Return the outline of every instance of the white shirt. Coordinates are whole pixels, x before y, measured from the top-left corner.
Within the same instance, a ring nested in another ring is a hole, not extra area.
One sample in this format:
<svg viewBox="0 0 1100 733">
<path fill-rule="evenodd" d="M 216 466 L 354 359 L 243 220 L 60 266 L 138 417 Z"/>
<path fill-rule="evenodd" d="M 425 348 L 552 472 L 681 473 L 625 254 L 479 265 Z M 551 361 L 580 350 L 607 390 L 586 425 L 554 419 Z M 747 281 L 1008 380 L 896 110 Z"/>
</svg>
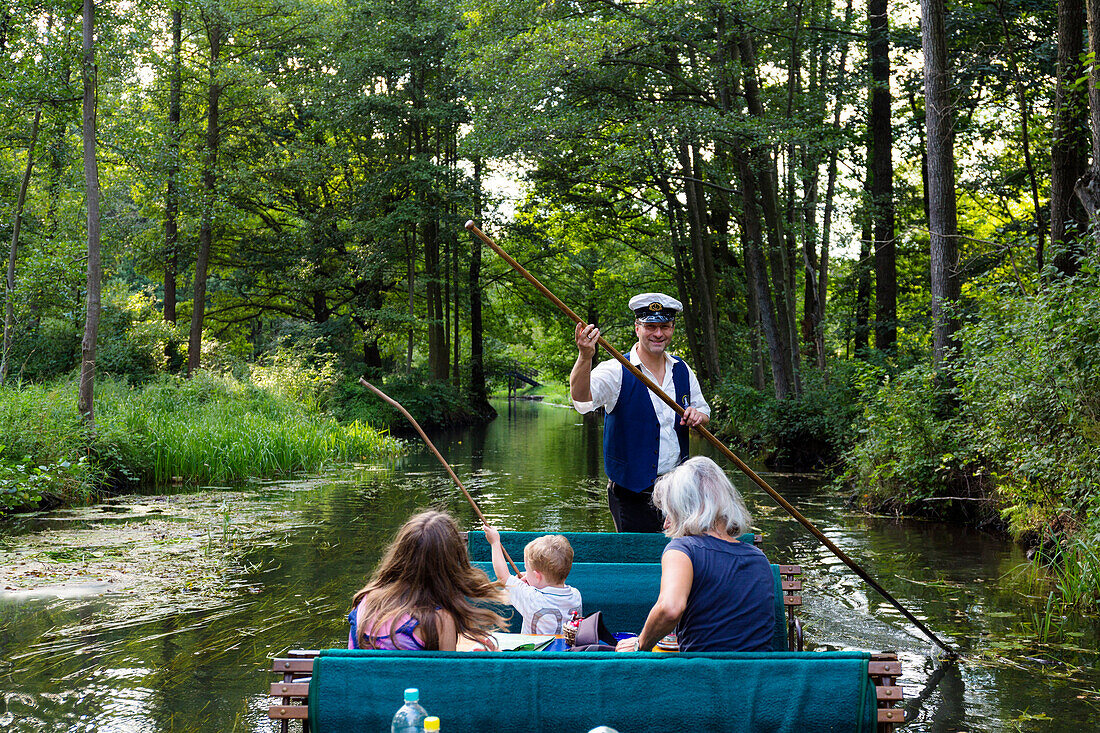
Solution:
<svg viewBox="0 0 1100 733">
<path fill-rule="evenodd" d="M 582 609 L 581 595 L 578 590 L 570 586 L 535 588 L 523 582 L 513 575 L 509 575 L 506 581 L 506 587 L 509 592 L 509 603 L 519 611 L 523 618 L 521 633 L 528 634 L 561 634 L 564 623 L 570 620 L 574 611 L 581 617 Z"/>
<path fill-rule="evenodd" d="M 617 360 L 611 359 L 599 363 L 591 370 L 591 401 L 584 402 L 573 400 L 573 405 L 578 412 L 585 414 L 602 406 L 608 413 L 614 409 L 622 387 L 623 367 Z M 675 428 L 679 420 L 678 414 L 651 390 L 647 390 L 659 423 L 659 458 L 657 470 L 658 475 L 666 473 L 674 468 L 680 461 L 680 447 Z M 710 417 L 710 408 L 702 394 L 698 379 L 688 366 L 689 386 L 689 406 Z M 676 397 L 672 371 L 675 361 L 666 351 L 664 377 L 660 385 L 662 391 L 675 402 Z M 637 353 L 638 347 L 636 343 L 627 356 L 630 362 L 641 370 L 643 374 L 656 383 L 657 377 L 643 365 Z"/>
</svg>

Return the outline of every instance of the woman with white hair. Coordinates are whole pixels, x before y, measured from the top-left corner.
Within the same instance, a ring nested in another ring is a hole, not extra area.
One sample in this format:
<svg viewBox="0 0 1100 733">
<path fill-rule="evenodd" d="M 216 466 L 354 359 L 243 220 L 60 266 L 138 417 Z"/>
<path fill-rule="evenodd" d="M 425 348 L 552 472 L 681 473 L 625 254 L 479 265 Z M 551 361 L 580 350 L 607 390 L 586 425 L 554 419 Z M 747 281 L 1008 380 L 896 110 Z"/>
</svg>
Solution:
<svg viewBox="0 0 1100 733">
<path fill-rule="evenodd" d="M 662 572 L 659 596 L 647 618 L 640 636 L 619 641 L 617 651 L 649 650 L 663 637 L 675 629 L 681 651 L 769 651 L 774 627 L 774 581 L 770 565 L 764 554 L 755 546 L 741 542 L 736 538 L 750 529 L 752 519 L 740 495 L 718 465 L 707 457 L 693 457 L 659 479 L 654 487 L 653 502 L 665 517 L 664 532 L 671 540 L 662 553 Z"/>
</svg>

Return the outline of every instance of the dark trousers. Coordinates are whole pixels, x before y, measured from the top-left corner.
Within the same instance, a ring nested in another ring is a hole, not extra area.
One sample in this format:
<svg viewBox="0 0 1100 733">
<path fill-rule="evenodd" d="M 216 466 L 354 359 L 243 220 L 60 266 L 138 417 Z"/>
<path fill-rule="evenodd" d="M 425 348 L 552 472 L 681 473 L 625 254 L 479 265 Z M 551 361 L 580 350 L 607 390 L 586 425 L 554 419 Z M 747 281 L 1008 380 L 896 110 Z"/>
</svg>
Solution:
<svg viewBox="0 0 1100 733">
<path fill-rule="evenodd" d="M 609 480 L 608 485 L 608 499 L 609 507 L 617 532 L 663 532 L 664 516 L 652 503 L 653 486 L 636 493 Z"/>
</svg>

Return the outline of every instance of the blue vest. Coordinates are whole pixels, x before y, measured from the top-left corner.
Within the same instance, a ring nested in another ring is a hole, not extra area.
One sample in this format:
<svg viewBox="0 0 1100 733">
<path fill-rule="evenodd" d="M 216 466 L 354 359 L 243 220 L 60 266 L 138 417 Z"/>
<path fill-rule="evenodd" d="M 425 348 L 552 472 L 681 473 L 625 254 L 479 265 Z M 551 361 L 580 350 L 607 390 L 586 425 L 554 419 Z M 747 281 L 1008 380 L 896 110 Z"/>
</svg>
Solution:
<svg viewBox="0 0 1100 733">
<path fill-rule="evenodd" d="M 604 458 L 606 475 L 615 483 L 634 492 L 640 492 L 652 486 L 657 476 L 660 430 L 648 388 L 625 367 L 621 366 L 623 374 L 621 389 L 614 409 L 606 414 L 604 424 Z M 690 383 L 688 366 L 681 358 L 673 357 L 672 375 L 676 402 L 683 407 L 690 405 Z M 677 422 L 676 429 L 680 450 L 680 463 L 688 457 L 688 429 Z"/>
</svg>

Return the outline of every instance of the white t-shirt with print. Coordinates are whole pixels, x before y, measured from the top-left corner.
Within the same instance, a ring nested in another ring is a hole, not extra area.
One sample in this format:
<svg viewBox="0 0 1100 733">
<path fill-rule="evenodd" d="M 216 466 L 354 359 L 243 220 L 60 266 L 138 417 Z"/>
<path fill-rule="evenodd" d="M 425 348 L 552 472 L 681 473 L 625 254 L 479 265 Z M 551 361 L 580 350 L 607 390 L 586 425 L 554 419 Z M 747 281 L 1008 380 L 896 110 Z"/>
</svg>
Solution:
<svg viewBox="0 0 1100 733">
<path fill-rule="evenodd" d="M 571 586 L 535 588 L 523 582 L 513 575 L 509 575 L 506 584 L 509 594 L 509 602 L 522 615 L 523 621 L 520 633 L 531 634 L 561 634 L 564 623 L 570 620 L 574 611 L 578 616 L 582 615 L 582 604 L 580 592 Z"/>
</svg>

